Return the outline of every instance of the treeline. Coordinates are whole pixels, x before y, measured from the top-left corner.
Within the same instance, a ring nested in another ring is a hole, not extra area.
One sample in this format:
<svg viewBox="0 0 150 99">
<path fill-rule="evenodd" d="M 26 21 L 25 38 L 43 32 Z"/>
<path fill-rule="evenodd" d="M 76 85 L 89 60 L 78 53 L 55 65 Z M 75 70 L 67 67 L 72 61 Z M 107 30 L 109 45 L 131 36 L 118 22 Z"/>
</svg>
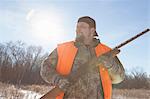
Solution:
<svg viewBox="0 0 150 99">
<path fill-rule="evenodd" d="M 16 84 L 20 85 L 21 84 L 41 84 L 45 82 L 42 80 L 39 71 L 40 73 L 40 66 L 42 62 L 48 54 L 44 53 L 42 49 L 42 47 L 38 46 L 28 46 L 24 43 L 20 41 L 16 41 L 18 42 L 10 42 L 3 44 L 0 43 L 0 81 L 2 82 Z"/>
<path fill-rule="evenodd" d="M 130 72 L 132 73 L 127 75 L 127 73 L 124 80 L 122 83 L 115 85 L 114 84 L 114 88 L 127 89 L 150 89 L 150 75 L 148 78 L 148 75 L 144 72 L 140 72 L 136 70 L 132 71 L 134 72 Z"/>
<path fill-rule="evenodd" d="M 24 43 L 20 41 L 16 41 L 18 42 L 10 42 L 2 44 L 0 42 L 0 81 L 5 83 L 9 83 L 18 85 L 25 84 L 46 84 L 43 80 L 40 75 L 40 67 L 42 62 L 48 55 L 48 53 L 45 53 L 42 48 L 43 47 L 37 46 L 28 46 Z M 137 89 L 139 88 L 150 89 L 150 77 L 148 77 L 146 73 L 141 72 L 137 72 L 135 69 L 130 75 L 126 75 L 125 79 L 122 83 L 117 85 L 112 85 L 116 88 L 129 89 L 133 88 Z"/>
</svg>

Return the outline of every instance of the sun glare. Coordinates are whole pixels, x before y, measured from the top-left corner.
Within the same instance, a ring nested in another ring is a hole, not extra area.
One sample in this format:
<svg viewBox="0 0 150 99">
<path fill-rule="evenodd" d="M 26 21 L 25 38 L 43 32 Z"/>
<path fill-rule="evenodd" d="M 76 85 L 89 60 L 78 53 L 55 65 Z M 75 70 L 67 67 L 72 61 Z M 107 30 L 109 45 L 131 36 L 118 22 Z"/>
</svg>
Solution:
<svg viewBox="0 0 150 99">
<path fill-rule="evenodd" d="M 61 39 L 63 39 L 65 31 L 64 32 L 63 21 L 63 16 L 57 13 L 53 10 L 54 11 L 37 11 L 33 9 L 29 11 L 26 17 L 27 22 L 28 21 L 31 34 L 33 37 L 34 38 L 41 41 L 42 42 L 50 42 L 57 43 L 61 41 Z"/>
</svg>

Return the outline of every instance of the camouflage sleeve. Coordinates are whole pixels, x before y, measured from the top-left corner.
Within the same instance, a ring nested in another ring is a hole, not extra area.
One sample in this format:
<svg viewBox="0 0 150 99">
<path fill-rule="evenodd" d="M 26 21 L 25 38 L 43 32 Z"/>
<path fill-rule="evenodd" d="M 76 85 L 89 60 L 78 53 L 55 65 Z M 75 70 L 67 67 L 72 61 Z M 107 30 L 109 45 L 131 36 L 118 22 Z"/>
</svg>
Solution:
<svg viewBox="0 0 150 99">
<path fill-rule="evenodd" d="M 64 87 L 66 84 L 67 83 L 68 83 L 67 79 L 63 78 L 56 70 L 56 67 L 58 58 L 57 49 L 55 49 L 43 62 L 41 66 L 41 69 L 40 74 L 43 79 L 43 80 L 52 85 L 58 86 L 63 89 L 65 90 Z"/>
<path fill-rule="evenodd" d="M 112 81 L 112 84 L 116 84 L 119 83 L 124 80 L 125 76 L 125 71 L 122 64 L 121 63 L 117 56 L 113 58 L 112 57 L 111 64 L 112 64 L 111 67 L 108 67 L 108 71 Z"/>
</svg>

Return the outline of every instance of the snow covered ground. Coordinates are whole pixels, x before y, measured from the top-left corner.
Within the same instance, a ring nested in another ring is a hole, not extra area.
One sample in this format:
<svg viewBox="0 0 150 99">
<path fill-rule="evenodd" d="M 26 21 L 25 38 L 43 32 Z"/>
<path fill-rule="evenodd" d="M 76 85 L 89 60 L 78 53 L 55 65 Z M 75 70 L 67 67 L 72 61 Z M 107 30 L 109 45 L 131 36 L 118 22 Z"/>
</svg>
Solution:
<svg viewBox="0 0 150 99">
<path fill-rule="evenodd" d="M 32 91 L 24 90 L 20 90 L 21 93 L 23 93 L 23 99 L 39 99 L 42 95 L 39 93 L 37 93 Z"/>
<path fill-rule="evenodd" d="M 8 93 L 3 94 L 5 93 L 0 93 L 0 99 L 38 99 L 43 95 L 39 93 L 37 93 L 33 91 L 26 90 L 18 89 L 18 93 L 21 95 L 8 95 L 10 96 L 6 95 Z"/>
<path fill-rule="evenodd" d="M 8 97 L 3 97 L 5 96 L 1 97 L 0 98 L 1 99 L 39 99 L 43 94 L 38 93 L 33 91 L 26 90 L 18 89 L 18 91 L 21 95 L 22 93 L 21 97 L 12 96 Z M 135 97 L 137 96 L 133 97 L 135 96 L 128 96 L 128 94 L 125 95 L 121 94 L 117 94 L 119 93 L 115 94 L 115 96 L 113 93 L 113 98 L 111 99 L 150 99 L 150 97 L 149 93 L 145 94 L 146 95 L 148 96 Z"/>
<path fill-rule="evenodd" d="M 8 84 L 6 84 L 0 83 L 0 99 L 38 99 L 43 95 L 49 91 L 52 87 L 39 85 L 22 86 L 20 87 Z M 114 89 L 113 92 L 113 98 L 111 99 L 150 99 L 150 90 L 138 89 Z"/>
</svg>

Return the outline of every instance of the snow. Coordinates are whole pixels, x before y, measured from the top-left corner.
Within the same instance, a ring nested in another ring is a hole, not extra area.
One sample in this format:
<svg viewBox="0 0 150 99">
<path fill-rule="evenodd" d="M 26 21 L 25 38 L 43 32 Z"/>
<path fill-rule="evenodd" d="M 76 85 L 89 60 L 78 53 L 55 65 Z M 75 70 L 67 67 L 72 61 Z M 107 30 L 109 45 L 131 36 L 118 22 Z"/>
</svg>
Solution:
<svg viewBox="0 0 150 99">
<path fill-rule="evenodd" d="M 20 90 L 20 92 L 24 94 L 23 99 L 39 99 L 42 95 L 33 91 L 24 90 Z"/>
</svg>

